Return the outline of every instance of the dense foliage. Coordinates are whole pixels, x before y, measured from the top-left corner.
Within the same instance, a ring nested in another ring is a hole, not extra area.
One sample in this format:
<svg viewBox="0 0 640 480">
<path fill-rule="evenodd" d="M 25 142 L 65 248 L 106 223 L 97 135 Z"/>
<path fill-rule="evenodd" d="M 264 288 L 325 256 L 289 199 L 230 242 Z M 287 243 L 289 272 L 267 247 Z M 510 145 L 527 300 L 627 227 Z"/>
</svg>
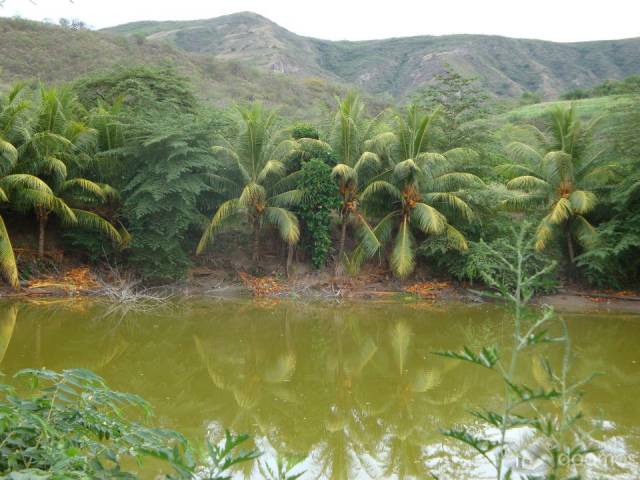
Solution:
<svg viewBox="0 0 640 480">
<path fill-rule="evenodd" d="M 255 103 L 224 111 L 203 109 L 195 99 L 188 81 L 171 69 L 138 67 L 93 75 L 58 90 L 19 84 L 0 99 L 0 197 L 3 212 L 26 223 L 33 217 L 38 256 L 47 255 L 48 224 L 63 232 L 64 245 L 96 262 L 111 257 L 149 281 L 164 282 L 185 277 L 197 253 L 224 259 L 231 249 L 251 252 L 252 267 L 287 252 L 287 267 L 295 245 L 302 238 L 304 248 L 297 253 L 317 267 L 326 265 L 334 248 L 334 274 L 355 273 L 374 255 L 399 278 L 406 278 L 418 268 L 473 281 L 482 281 L 479 271 L 486 259 L 481 244 L 498 246 L 506 231 L 524 216 L 538 221 L 536 246 L 541 259 L 559 259 L 558 275 L 567 274 L 596 284 L 622 287 L 637 281 L 638 220 L 633 213 L 637 198 L 638 126 L 640 122 L 640 102 L 629 96 L 621 108 L 600 114 L 602 108 L 584 109 L 578 105 L 529 106 L 517 114 L 487 116 L 492 102 L 473 80 L 448 70 L 416 95 L 414 104 L 373 114 L 360 96 L 352 92 L 338 99 L 323 123 L 287 123 L 272 110 Z M 11 236 L 13 226 L 0 222 L 0 264 L 3 277 L 15 288 L 19 279 Z M 252 246 L 228 244 L 229 233 L 248 232 Z M 612 187 L 624 177 L 621 188 Z M 634 86 L 633 78 L 621 83 Z"/>
<path fill-rule="evenodd" d="M 304 196 L 300 209 L 300 216 L 307 234 L 303 238 L 311 252 L 311 260 L 314 267 L 321 268 L 326 264 L 332 244 L 331 231 L 331 211 L 339 207 L 340 201 L 336 184 L 331 180 L 331 168 L 319 159 L 311 159 L 302 166 L 301 173 L 302 173 L 299 187 L 302 191 Z"/>
<path fill-rule="evenodd" d="M 608 80 L 590 89 L 586 89 L 580 88 L 571 90 L 560 97 L 567 100 L 573 100 L 614 95 L 640 94 L 640 75 L 633 75 L 621 80 Z"/>
<path fill-rule="evenodd" d="M 151 406 L 139 396 L 110 389 L 100 377 L 88 370 L 74 369 L 61 371 L 25 369 L 15 374 L 13 380 L 14 385 L 0 384 L 0 477 L 10 479 L 131 479 L 144 478 L 144 463 L 154 459 L 162 474 L 153 478 L 227 480 L 231 478 L 232 469 L 241 463 L 254 462 L 261 454 L 258 450 L 245 448 L 248 436 L 225 433 L 225 440 L 218 444 L 205 440 L 204 449 L 196 448 L 180 433 L 150 425 L 153 414 Z M 302 474 L 290 472 L 298 466 L 294 461 L 279 457 L 275 468 L 266 462 L 259 462 L 258 466 L 266 478 L 272 480 L 294 480 Z"/>
</svg>

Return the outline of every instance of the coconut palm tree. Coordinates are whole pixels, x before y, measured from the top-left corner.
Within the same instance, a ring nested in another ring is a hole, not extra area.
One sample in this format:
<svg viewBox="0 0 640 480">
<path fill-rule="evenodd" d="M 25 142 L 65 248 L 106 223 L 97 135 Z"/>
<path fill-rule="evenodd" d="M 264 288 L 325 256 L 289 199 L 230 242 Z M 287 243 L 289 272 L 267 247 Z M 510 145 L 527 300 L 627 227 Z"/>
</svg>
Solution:
<svg viewBox="0 0 640 480">
<path fill-rule="evenodd" d="M 499 171 L 512 178 L 507 182 L 507 189 L 523 192 L 506 202 L 513 207 L 541 207 L 547 212 L 537 228 L 535 248 L 539 250 L 544 249 L 555 233 L 563 233 L 566 240 L 568 258 L 573 265 L 575 257 L 574 240 L 584 245 L 589 241 L 594 229 L 585 217 L 597 204 L 596 189 L 615 178 L 616 167 L 603 161 L 602 153 L 589 148 L 591 133 L 596 120 L 584 125 L 577 116 L 575 104 L 568 108 L 556 107 L 549 114 L 548 124 L 545 132 L 536 130 L 537 136 L 541 139 L 542 149 L 518 142 L 512 142 L 507 147 L 507 152 L 513 163 L 498 166 Z"/>
<path fill-rule="evenodd" d="M 284 137 L 283 132 L 277 130 L 276 116 L 274 112 L 264 109 L 260 104 L 254 104 L 249 107 L 237 107 L 240 118 L 237 135 L 230 139 L 222 139 L 221 144 L 213 147 L 213 151 L 226 161 L 225 169 L 219 174 L 212 174 L 208 177 L 213 188 L 225 193 L 231 198 L 220 205 L 202 236 L 196 251 L 200 254 L 219 232 L 244 220 L 248 220 L 252 226 L 253 234 L 252 256 L 254 261 L 259 259 L 259 247 L 260 233 L 265 225 L 276 226 L 283 241 L 290 245 L 297 243 L 299 236 L 298 220 L 287 207 L 298 205 L 302 199 L 302 192 L 295 189 L 297 176 L 295 174 L 287 175 L 283 160 L 296 147 L 295 141 Z"/>
<path fill-rule="evenodd" d="M 18 159 L 18 152 L 15 146 L 19 137 L 19 132 L 23 116 L 29 105 L 24 99 L 24 84 L 18 84 L 5 96 L 0 97 L 0 178 L 10 172 L 14 167 Z M 12 287 L 17 288 L 19 284 L 17 266 L 10 238 L 2 217 L 0 215 L 0 273 Z M 9 202 L 5 191 L 0 186 L 0 201 Z"/>
<path fill-rule="evenodd" d="M 473 209 L 465 199 L 468 190 L 483 187 L 483 181 L 474 174 L 462 171 L 477 161 L 477 154 L 470 149 L 456 148 L 442 154 L 427 152 L 431 127 L 438 115 L 437 111 L 431 114 L 422 113 L 417 106 L 411 105 L 405 115 L 397 114 L 395 118 L 395 140 L 390 161 L 390 168 L 375 178 L 361 194 L 361 200 L 384 212 L 382 219 L 373 230 L 373 235 L 364 237 L 357 250 L 362 260 L 376 253 L 386 241 L 395 235 L 390 261 L 393 272 L 399 278 L 406 278 L 414 270 L 416 241 L 413 231 L 429 236 L 443 236 L 452 248 L 466 251 L 467 245 L 463 235 L 449 223 L 448 218 L 458 218 L 468 221 L 474 218 Z"/>
<path fill-rule="evenodd" d="M 339 163 L 332 169 L 332 176 L 338 185 L 341 199 L 340 215 L 341 227 L 336 268 L 336 272 L 344 254 L 347 226 L 349 222 L 355 222 L 364 236 L 371 236 L 371 231 L 363 215 L 358 211 L 359 195 L 372 176 L 383 168 L 383 155 L 384 147 L 391 136 L 389 132 L 380 132 L 380 116 L 372 118 L 366 115 L 365 106 L 357 94 L 350 92 L 343 100 L 338 100 L 337 107 L 332 120 L 329 142 L 337 155 Z"/>
<path fill-rule="evenodd" d="M 39 104 L 31 124 L 24 131 L 18 151 L 19 157 L 12 174 L 5 176 L 0 182 L 0 186 L 8 195 L 14 209 L 24 212 L 34 211 L 38 224 L 38 254 L 41 258 L 44 254 L 46 225 L 51 214 L 56 215 L 64 225 L 81 227 L 100 232 L 118 244 L 123 240 L 113 225 L 90 209 L 113 198 L 115 191 L 109 186 L 76 176 L 83 166 L 90 162 L 95 139 L 95 131 L 78 120 L 78 103 L 68 90 L 41 89 L 39 93 Z"/>
</svg>

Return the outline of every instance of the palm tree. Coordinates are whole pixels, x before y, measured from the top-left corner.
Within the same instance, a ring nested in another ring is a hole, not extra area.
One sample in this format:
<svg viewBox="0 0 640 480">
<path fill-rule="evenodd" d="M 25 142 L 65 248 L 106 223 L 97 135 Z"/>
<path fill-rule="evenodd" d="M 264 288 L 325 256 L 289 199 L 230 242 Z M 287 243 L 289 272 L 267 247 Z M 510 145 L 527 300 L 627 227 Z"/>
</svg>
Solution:
<svg viewBox="0 0 640 480">
<path fill-rule="evenodd" d="M 295 189 L 297 174 L 286 175 L 286 168 L 283 160 L 295 147 L 295 141 L 285 139 L 282 133 L 277 129 L 275 112 L 263 109 L 258 103 L 246 108 L 242 107 L 236 108 L 241 118 L 238 127 L 239 133 L 233 139 L 222 139 L 223 145 L 213 146 L 213 152 L 223 157 L 226 162 L 224 170 L 219 174 L 212 174 L 208 176 L 212 186 L 232 197 L 220 205 L 202 236 L 197 248 L 197 253 L 201 253 L 217 234 L 244 219 L 248 219 L 253 229 L 253 241 L 252 256 L 254 261 L 258 260 L 260 234 L 265 224 L 276 227 L 283 241 L 290 245 L 297 243 L 299 236 L 298 220 L 293 213 L 286 208 L 300 203 L 302 199 L 302 192 Z"/>
<path fill-rule="evenodd" d="M 41 258 L 44 254 L 46 225 L 51 214 L 55 214 L 64 224 L 98 231 L 117 243 L 122 241 L 120 234 L 110 223 L 99 215 L 86 209 L 100 204 L 112 198 L 116 192 L 109 186 L 73 175 L 91 160 L 91 152 L 95 139 L 95 131 L 77 119 L 78 107 L 76 100 L 68 90 L 41 89 L 38 108 L 31 125 L 23 131 L 22 143 L 18 149 L 19 157 L 13 173 L 0 180 L 0 185 L 8 194 L 13 207 L 22 212 L 34 211 L 38 224 L 38 254 Z"/>
<path fill-rule="evenodd" d="M 369 178 L 383 167 L 383 162 L 381 152 L 385 143 L 390 137 L 389 132 L 379 133 L 380 124 L 379 117 L 370 118 L 366 114 L 365 106 L 356 93 L 351 92 L 342 100 L 338 100 L 337 108 L 333 117 L 330 135 L 330 143 L 339 160 L 338 164 L 332 169 L 332 176 L 338 185 L 341 199 L 340 215 L 341 227 L 336 268 L 336 273 L 344 254 L 347 224 L 351 221 L 355 221 L 364 235 L 370 235 L 371 231 L 364 217 L 358 212 L 359 194 L 366 185 Z"/>
<path fill-rule="evenodd" d="M 14 167 L 18 159 L 18 152 L 15 146 L 19 137 L 19 133 L 23 116 L 28 107 L 28 103 L 23 100 L 24 94 L 24 84 L 16 84 L 6 96 L 0 97 L 0 178 L 10 172 Z M 14 288 L 19 287 L 19 281 L 16 261 L 9 235 L 3 220 L 0 215 L 0 272 L 7 282 Z M 4 190 L 0 186 L 0 201 L 5 202 L 9 200 Z"/>
<path fill-rule="evenodd" d="M 615 166 L 607 164 L 602 159 L 602 151 L 593 152 L 589 147 L 592 129 L 597 119 L 586 125 L 582 124 L 576 113 L 575 104 L 568 108 L 557 107 L 550 111 L 546 133 L 536 130 L 537 135 L 542 141 L 543 151 L 523 143 L 513 142 L 507 146 L 507 152 L 514 163 L 499 166 L 498 170 L 510 177 L 506 188 L 522 192 L 506 202 L 513 207 L 541 207 L 547 212 L 537 228 L 535 249 L 541 250 L 545 248 L 555 232 L 560 231 L 564 233 L 570 263 L 574 263 L 575 256 L 574 239 L 583 245 L 588 242 L 594 229 L 585 217 L 596 206 L 597 198 L 594 189 L 615 178 Z"/>
<path fill-rule="evenodd" d="M 449 223 L 447 216 L 468 221 L 474 218 L 473 210 L 464 198 L 468 189 L 482 187 L 483 181 L 474 174 L 461 171 L 477 161 L 477 154 L 470 149 L 456 148 L 442 154 L 425 152 L 428 146 L 430 129 L 438 114 L 437 110 L 431 114 L 421 113 L 417 106 L 413 105 L 407 109 L 406 115 L 397 114 L 395 120 L 395 140 L 388 170 L 377 176 L 361 194 L 362 202 L 369 202 L 384 212 L 384 216 L 373 230 L 374 235 L 364 237 L 358 248 L 361 259 L 372 256 L 395 233 L 395 239 L 390 261 L 393 272 L 399 278 L 406 278 L 414 270 L 416 241 L 413 230 L 429 236 L 443 236 L 452 248 L 466 250 L 467 246 L 464 236 Z"/>
</svg>

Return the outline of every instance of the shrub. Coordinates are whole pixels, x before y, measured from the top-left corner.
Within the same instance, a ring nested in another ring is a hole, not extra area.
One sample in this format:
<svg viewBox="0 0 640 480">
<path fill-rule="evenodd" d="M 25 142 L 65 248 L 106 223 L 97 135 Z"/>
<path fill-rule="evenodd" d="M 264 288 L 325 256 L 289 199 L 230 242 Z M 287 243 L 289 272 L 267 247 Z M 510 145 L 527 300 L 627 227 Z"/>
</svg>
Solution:
<svg viewBox="0 0 640 480">
<path fill-rule="evenodd" d="M 297 140 L 303 138 L 309 138 L 319 140 L 319 135 L 318 130 L 314 126 L 307 124 L 298 124 L 293 127 L 292 132 L 292 137 Z"/>
<path fill-rule="evenodd" d="M 300 215 L 304 223 L 305 233 L 303 240 L 305 246 L 310 250 L 312 262 L 315 268 L 320 268 L 326 264 L 331 244 L 330 228 L 331 224 L 331 210 L 339 207 L 340 201 L 338 194 L 338 188 L 331 178 L 331 168 L 320 159 L 312 159 L 302 165 L 302 176 L 300 187 L 304 192 L 305 197 L 302 205 Z"/>
</svg>

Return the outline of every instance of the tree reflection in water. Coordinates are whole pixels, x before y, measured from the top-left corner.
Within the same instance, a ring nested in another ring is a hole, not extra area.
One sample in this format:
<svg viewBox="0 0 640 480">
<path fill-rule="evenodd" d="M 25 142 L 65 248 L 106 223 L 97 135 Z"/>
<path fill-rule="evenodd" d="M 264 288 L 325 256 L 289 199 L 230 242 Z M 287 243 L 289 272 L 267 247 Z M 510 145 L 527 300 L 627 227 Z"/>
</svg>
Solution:
<svg viewBox="0 0 640 480">
<path fill-rule="evenodd" d="M 213 440 L 221 439 L 225 428 L 250 434 L 254 445 L 268 455 L 305 455 L 305 478 L 424 478 L 435 472 L 442 478 L 483 478 L 483 467 L 471 453 L 441 437 L 438 429 L 469 420 L 467 409 L 476 404 L 491 404 L 496 386 L 457 363 L 432 355 L 433 351 L 456 348 L 461 342 L 485 344 L 488 338 L 498 338 L 510 328 L 499 306 L 448 305 L 437 307 L 390 303 L 300 304 L 285 302 L 265 306 L 246 301 L 189 301 L 177 304 L 170 311 L 129 313 L 124 322 L 119 315 L 103 318 L 107 307 L 93 302 L 32 305 L 0 304 L 0 370 L 10 374 L 20 368 L 45 366 L 57 370 L 76 366 L 97 370 L 115 389 L 138 393 L 156 406 L 161 425 L 180 430 L 196 441 L 208 430 Z M 638 332 L 635 321 L 603 314 L 567 318 L 576 347 L 578 372 L 600 370 L 608 373 L 588 388 L 585 407 L 605 418 L 610 428 L 600 440 L 606 445 L 616 446 L 630 452 L 640 453 L 640 416 L 633 399 L 640 395 L 637 356 Z M 544 380 L 533 361 L 522 364 L 533 380 Z M 243 477 L 261 478 L 255 465 L 242 470 Z M 632 457 L 626 469 L 639 465 Z M 41 338 L 38 352 L 37 330 Z"/>
</svg>

